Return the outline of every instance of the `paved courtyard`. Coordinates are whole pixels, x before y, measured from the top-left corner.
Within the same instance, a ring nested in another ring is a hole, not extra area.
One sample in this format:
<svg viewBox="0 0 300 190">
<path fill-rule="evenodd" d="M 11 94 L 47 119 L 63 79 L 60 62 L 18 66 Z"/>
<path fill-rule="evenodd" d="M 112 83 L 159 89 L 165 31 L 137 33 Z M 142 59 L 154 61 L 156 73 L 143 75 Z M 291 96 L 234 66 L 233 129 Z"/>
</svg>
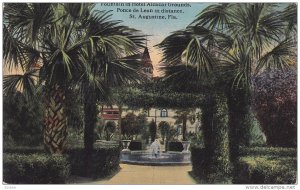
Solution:
<svg viewBox="0 0 300 190">
<path fill-rule="evenodd" d="M 162 184 L 170 185 L 175 184 L 189 185 L 187 184 L 197 184 L 189 174 L 192 169 L 192 165 L 184 166 L 148 166 L 136 165 L 120 164 L 121 170 L 114 176 L 112 178 L 93 182 L 88 184 L 102 184 L 121 185 L 129 184 L 131 185 L 140 184 L 146 185 L 157 184 L 161 185 Z"/>
</svg>

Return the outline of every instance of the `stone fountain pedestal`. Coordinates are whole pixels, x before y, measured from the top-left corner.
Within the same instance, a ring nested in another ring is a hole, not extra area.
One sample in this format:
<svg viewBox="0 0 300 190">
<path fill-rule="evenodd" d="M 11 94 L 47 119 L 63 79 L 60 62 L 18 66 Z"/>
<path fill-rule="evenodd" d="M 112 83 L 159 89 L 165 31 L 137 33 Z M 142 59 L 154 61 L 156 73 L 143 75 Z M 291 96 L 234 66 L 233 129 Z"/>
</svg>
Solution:
<svg viewBox="0 0 300 190">
<path fill-rule="evenodd" d="M 131 140 L 122 140 L 122 144 L 123 148 L 121 152 L 124 153 L 130 153 L 131 152 L 129 148 L 128 148 L 130 144 Z"/>
<path fill-rule="evenodd" d="M 182 141 L 183 149 L 183 151 L 181 152 L 183 155 L 183 160 L 185 161 L 189 161 L 191 156 L 191 152 L 189 151 L 189 147 L 191 142 L 189 141 Z"/>
<path fill-rule="evenodd" d="M 189 148 L 190 144 L 190 141 L 182 141 L 183 149 L 182 153 L 186 153 L 190 154 Z"/>
</svg>

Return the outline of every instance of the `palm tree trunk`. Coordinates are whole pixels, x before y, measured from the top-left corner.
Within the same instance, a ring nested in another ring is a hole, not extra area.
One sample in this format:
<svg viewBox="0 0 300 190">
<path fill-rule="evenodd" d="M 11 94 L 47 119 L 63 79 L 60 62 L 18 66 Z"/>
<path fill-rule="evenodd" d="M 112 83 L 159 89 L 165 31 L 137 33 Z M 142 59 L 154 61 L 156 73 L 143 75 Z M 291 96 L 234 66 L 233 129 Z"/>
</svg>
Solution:
<svg viewBox="0 0 300 190">
<path fill-rule="evenodd" d="M 117 129 L 116 129 L 119 136 L 119 139 L 121 142 L 122 138 L 121 126 L 122 124 L 122 118 L 123 106 L 122 105 L 118 105 L 119 114 L 118 123 Z"/>
<path fill-rule="evenodd" d="M 56 85 L 48 87 L 48 91 L 46 93 L 46 100 L 45 98 L 46 109 L 44 119 L 44 123 L 45 127 L 44 132 L 44 144 L 46 149 L 53 154 L 59 154 L 63 153 L 65 149 L 65 145 L 67 134 L 67 122 L 63 104 L 65 99 L 65 92 L 59 85 Z"/>
<path fill-rule="evenodd" d="M 83 94 L 84 98 L 83 103 L 84 101 L 84 143 L 85 155 L 84 159 L 86 164 L 85 169 L 85 176 L 87 177 L 91 177 L 93 168 L 93 161 L 92 159 L 94 139 L 94 131 L 97 121 L 97 107 L 96 94 L 93 88 L 89 88 L 89 87 L 88 83 L 85 88 Z"/>
<path fill-rule="evenodd" d="M 94 137 L 94 131 L 97 121 L 97 104 L 95 91 L 92 89 L 88 89 L 87 87 L 84 91 L 84 125 L 85 123 L 84 132 L 84 146 L 86 153 L 91 153 L 93 149 Z"/>
<path fill-rule="evenodd" d="M 183 137 L 182 135 L 183 141 L 184 141 L 188 140 L 186 138 L 186 134 L 187 120 L 187 116 L 185 116 L 187 115 L 183 116 L 183 124 L 182 131 Z"/>
</svg>

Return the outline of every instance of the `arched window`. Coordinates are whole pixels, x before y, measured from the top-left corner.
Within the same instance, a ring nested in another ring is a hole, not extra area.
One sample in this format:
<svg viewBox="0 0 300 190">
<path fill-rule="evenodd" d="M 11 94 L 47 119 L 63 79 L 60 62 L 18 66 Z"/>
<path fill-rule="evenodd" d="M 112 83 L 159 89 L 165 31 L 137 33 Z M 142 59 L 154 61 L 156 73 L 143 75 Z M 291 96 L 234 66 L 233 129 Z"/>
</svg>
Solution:
<svg viewBox="0 0 300 190">
<path fill-rule="evenodd" d="M 162 109 L 161 112 L 161 117 L 168 117 L 168 113 L 166 109 Z"/>
<path fill-rule="evenodd" d="M 179 125 L 177 127 L 177 132 L 180 136 L 182 133 L 182 127 L 183 126 Z"/>
</svg>

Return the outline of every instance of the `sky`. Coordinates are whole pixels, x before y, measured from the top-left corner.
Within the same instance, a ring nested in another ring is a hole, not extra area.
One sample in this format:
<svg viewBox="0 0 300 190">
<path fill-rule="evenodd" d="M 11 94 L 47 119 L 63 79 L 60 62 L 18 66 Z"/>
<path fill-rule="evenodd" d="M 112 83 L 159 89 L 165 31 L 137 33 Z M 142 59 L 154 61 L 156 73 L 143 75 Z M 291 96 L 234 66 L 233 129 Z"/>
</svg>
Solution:
<svg viewBox="0 0 300 190">
<path fill-rule="evenodd" d="M 189 3 L 190 7 L 182 7 L 172 6 L 173 4 L 164 3 L 159 6 L 147 6 L 148 4 L 139 5 L 135 6 L 136 5 L 130 3 L 130 6 L 110 6 L 109 4 L 101 3 L 97 3 L 94 9 L 101 10 L 112 10 L 112 19 L 117 20 L 122 20 L 124 25 L 140 30 L 143 34 L 150 35 L 147 39 L 148 40 L 147 44 L 154 67 L 159 63 L 162 57 L 161 53 L 157 47 L 152 47 L 158 44 L 166 37 L 175 31 L 183 29 L 192 22 L 201 11 L 212 3 Z M 164 15 L 168 18 L 168 15 L 174 15 L 178 19 L 139 19 L 138 16 L 140 15 Z M 151 13 L 140 12 L 143 10 L 151 10 L 149 9 L 162 11 L 163 9 L 172 10 L 182 11 L 182 13 L 158 13 L 150 12 Z M 133 11 L 133 9 L 137 9 L 139 11 L 138 13 L 128 12 L 120 12 L 123 11 Z M 134 14 L 136 19 L 130 18 L 130 14 Z M 158 72 L 155 68 L 154 75 L 158 75 Z"/>
</svg>

